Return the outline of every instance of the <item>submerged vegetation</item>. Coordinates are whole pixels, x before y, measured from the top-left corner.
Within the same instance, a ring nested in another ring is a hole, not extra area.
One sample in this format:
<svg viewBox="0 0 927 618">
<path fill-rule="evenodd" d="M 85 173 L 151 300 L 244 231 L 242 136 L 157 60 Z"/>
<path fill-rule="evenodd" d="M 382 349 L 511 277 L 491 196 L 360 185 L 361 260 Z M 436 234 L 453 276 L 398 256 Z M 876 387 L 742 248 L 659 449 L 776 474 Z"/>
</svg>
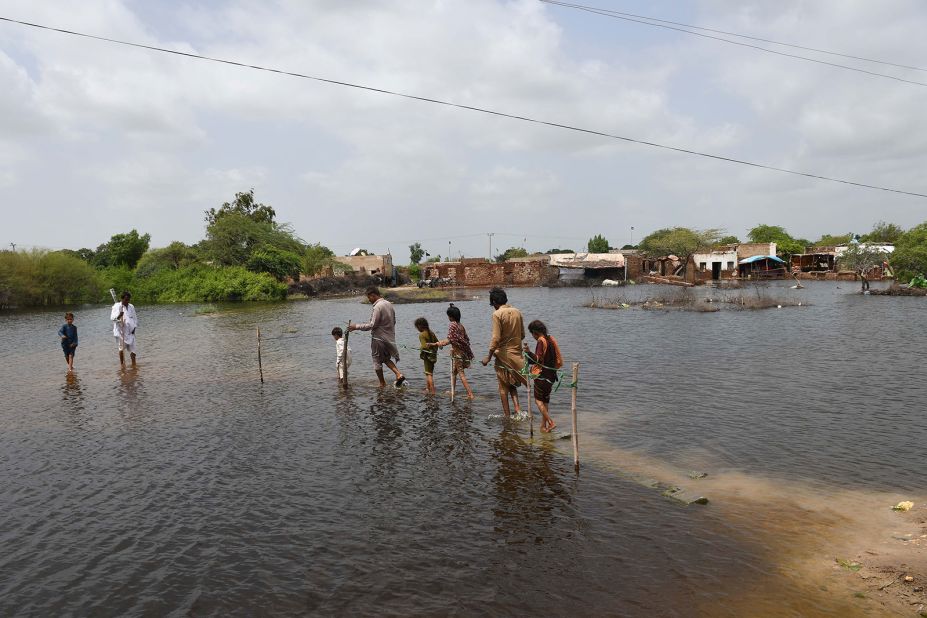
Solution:
<svg viewBox="0 0 927 618">
<path fill-rule="evenodd" d="M 806 301 L 791 298 L 777 290 L 774 294 L 768 288 L 755 284 L 750 286 L 738 286 L 733 288 L 713 290 L 709 295 L 698 294 L 693 288 L 661 287 L 652 294 L 633 299 L 621 293 L 602 295 L 593 292 L 591 300 L 582 306 L 588 308 L 616 310 L 638 308 L 648 310 L 676 310 L 706 313 L 717 312 L 723 310 L 752 310 L 790 307 L 809 306 Z"/>
</svg>

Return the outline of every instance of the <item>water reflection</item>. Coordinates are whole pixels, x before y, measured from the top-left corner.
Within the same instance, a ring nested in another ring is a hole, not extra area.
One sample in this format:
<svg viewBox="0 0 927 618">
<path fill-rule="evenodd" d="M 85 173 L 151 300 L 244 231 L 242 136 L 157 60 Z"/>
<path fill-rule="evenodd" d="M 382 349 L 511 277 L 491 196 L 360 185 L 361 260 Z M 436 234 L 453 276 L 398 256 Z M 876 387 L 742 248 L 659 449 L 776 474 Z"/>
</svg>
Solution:
<svg viewBox="0 0 927 618">
<path fill-rule="evenodd" d="M 60 388 L 62 401 L 65 412 L 71 414 L 81 413 L 85 408 L 85 400 L 80 379 L 76 373 L 67 373 L 65 381 Z"/>
<path fill-rule="evenodd" d="M 563 459 L 546 443 L 536 446 L 531 445 L 507 425 L 492 442 L 493 458 L 497 465 L 493 478 L 495 505 L 493 512 L 496 521 L 495 530 L 505 544 L 542 543 L 548 538 L 559 535 L 556 524 L 563 510 L 571 510 L 571 493 L 562 480 L 569 475 L 562 464 Z"/>
</svg>

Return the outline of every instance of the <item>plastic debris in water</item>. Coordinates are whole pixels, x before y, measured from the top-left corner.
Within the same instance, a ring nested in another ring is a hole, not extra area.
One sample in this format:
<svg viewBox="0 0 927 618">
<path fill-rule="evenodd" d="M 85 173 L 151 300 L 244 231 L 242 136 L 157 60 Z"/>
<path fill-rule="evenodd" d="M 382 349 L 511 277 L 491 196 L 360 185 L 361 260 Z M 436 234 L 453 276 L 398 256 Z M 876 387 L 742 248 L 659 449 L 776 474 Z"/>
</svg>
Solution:
<svg viewBox="0 0 927 618">
<path fill-rule="evenodd" d="M 892 511 L 908 511 L 912 509 L 915 504 L 911 501 L 903 501 L 892 507 Z"/>
</svg>

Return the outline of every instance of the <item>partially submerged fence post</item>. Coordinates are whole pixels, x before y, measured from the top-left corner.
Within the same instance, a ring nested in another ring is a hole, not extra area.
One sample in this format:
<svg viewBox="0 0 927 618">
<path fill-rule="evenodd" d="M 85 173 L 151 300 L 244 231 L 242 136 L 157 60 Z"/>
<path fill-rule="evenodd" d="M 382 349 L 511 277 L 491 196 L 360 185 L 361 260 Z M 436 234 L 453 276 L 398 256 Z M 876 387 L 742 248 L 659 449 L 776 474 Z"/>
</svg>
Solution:
<svg viewBox="0 0 927 618">
<path fill-rule="evenodd" d="M 351 320 L 348 320 L 346 329 L 344 335 L 344 342 L 341 361 L 342 379 L 341 381 L 344 388 L 348 389 L 348 348 Z"/>
<path fill-rule="evenodd" d="M 263 385 L 264 382 L 262 366 L 261 347 L 261 337 L 260 328 L 258 325 L 257 330 L 257 354 L 259 369 L 260 381 Z"/>
<path fill-rule="evenodd" d="M 451 379 L 450 388 L 450 402 L 453 403 L 455 398 L 455 373 L 454 369 L 455 357 L 453 347 L 451 347 L 451 351 L 449 356 L 450 360 L 451 369 L 450 370 Z"/>
<path fill-rule="evenodd" d="M 572 366 L 571 403 L 572 427 L 572 440 L 574 459 L 574 468 L 578 473 L 579 467 L 579 452 L 578 437 L 577 414 L 577 395 L 579 368 L 579 362 L 574 362 Z"/>
<path fill-rule="evenodd" d="M 529 436 L 533 438 L 533 414 L 531 406 L 532 388 L 530 376 L 530 371 L 525 377 L 526 381 L 527 407 L 527 411 L 529 418 Z"/>
</svg>

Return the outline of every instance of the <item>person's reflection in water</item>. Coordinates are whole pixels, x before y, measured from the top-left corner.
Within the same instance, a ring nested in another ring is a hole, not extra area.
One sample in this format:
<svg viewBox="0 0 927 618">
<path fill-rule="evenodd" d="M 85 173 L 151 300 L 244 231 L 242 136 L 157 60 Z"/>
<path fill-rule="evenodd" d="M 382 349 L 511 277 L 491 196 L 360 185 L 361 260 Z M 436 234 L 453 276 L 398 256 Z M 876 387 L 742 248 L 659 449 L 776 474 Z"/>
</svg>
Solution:
<svg viewBox="0 0 927 618">
<path fill-rule="evenodd" d="M 66 411 L 72 413 L 81 413 L 84 409 L 84 395 L 79 377 L 74 373 L 67 373 L 65 381 L 61 386 L 62 400 Z"/>
<path fill-rule="evenodd" d="M 118 373 L 120 381 L 118 388 L 122 396 L 122 403 L 125 407 L 127 412 L 132 413 L 136 411 L 139 401 L 139 395 L 144 394 L 143 383 L 139 369 L 136 367 L 129 369 L 120 369 Z"/>
<path fill-rule="evenodd" d="M 405 410 L 401 394 L 395 390 L 377 390 L 375 402 L 370 406 L 369 411 L 375 430 L 373 454 L 374 474 L 390 476 L 394 473 L 397 461 L 402 457 L 401 448 L 401 438 L 403 434 L 401 419 Z"/>
<path fill-rule="evenodd" d="M 563 485 L 563 475 L 568 474 L 563 458 L 543 443 L 536 446 L 527 443 L 512 429 L 505 427 L 493 442 L 493 458 L 498 464 L 494 475 L 495 521 L 495 530 L 501 541 L 507 544 L 539 543 L 568 534 L 568 530 L 558 528 L 558 522 L 563 522 L 564 515 L 573 516 L 571 491 Z"/>
</svg>

